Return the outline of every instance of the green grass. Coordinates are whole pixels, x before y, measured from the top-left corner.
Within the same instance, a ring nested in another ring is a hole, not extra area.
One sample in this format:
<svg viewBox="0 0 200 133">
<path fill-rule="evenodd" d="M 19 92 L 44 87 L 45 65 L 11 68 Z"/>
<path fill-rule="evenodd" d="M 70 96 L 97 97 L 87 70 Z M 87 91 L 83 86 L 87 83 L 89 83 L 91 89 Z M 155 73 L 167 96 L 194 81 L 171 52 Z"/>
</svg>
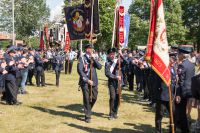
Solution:
<svg viewBox="0 0 200 133">
<path fill-rule="evenodd" d="M 82 106 L 82 92 L 78 90 L 78 81 L 79 77 L 76 71 L 76 64 L 75 62 L 72 75 L 64 75 L 62 72 L 61 77 L 60 86 L 58 89 L 55 85 L 55 74 L 51 72 L 46 73 L 46 79 L 47 87 L 43 88 L 40 88 L 28 86 L 27 87 L 29 94 L 25 95 L 19 95 L 18 99 L 24 103 L 20 106 L 11 106 L 0 104 L 0 133 L 69 133 L 80 133 L 84 132 L 105 133 L 111 132 L 116 133 L 154 133 L 154 113 L 152 108 L 148 107 L 145 103 L 137 101 L 137 96 L 135 93 L 124 90 L 122 93 L 122 102 L 119 111 L 119 119 L 112 121 L 108 121 L 109 105 L 109 98 L 106 78 L 104 75 L 104 69 L 98 71 L 99 79 L 99 92 L 97 101 L 93 109 L 92 123 L 88 124 L 83 121 L 84 117 Z M 166 128 L 168 124 L 168 119 L 164 117 L 163 122 L 163 127 Z M 193 118 L 196 118 L 195 112 L 192 113 Z"/>
</svg>

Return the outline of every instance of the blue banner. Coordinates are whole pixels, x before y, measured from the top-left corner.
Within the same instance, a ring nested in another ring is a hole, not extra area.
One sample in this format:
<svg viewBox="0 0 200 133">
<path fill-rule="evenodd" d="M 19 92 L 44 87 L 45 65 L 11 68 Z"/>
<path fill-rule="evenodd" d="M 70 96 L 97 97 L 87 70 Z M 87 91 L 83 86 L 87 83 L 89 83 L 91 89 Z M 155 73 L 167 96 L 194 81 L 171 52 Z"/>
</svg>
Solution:
<svg viewBox="0 0 200 133">
<path fill-rule="evenodd" d="M 124 42 L 124 48 L 127 48 L 128 46 L 129 30 L 130 28 L 130 16 L 127 12 L 124 17 L 124 32 L 125 42 L 124 40 L 125 44 Z"/>
</svg>

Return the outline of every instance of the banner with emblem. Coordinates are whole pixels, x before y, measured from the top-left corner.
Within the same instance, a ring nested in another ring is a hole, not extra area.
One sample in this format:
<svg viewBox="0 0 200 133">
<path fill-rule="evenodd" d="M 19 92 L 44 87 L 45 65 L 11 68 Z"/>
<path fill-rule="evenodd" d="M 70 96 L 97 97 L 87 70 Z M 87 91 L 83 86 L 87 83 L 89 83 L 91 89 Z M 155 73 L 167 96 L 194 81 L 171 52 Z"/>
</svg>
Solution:
<svg viewBox="0 0 200 133">
<path fill-rule="evenodd" d="M 67 21 L 68 33 L 69 31 L 70 40 L 78 40 L 85 39 L 85 11 L 84 4 L 79 4 L 81 5 L 71 6 L 73 7 L 68 7 L 64 8 L 66 20 Z"/>
<path fill-rule="evenodd" d="M 125 40 L 124 31 L 124 18 L 125 10 L 124 6 L 120 5 L 122 6 L 119 6 L 119 28 L 118 26 L 119 30 L 119 44 L 122 48 L 124 45 Z"/>
<path fill-rule="evenodd" d="M 44 48 L 44 34 L 43 33 L 45 32 L 41 31 L 40 34 L 40 43 L 39 47 L 42 51 Z"/>
<path fill-rule="evenodd" d="M 170 83 L 170 78 L 171 78 L 170 74 L 169 55 L 168 51 L 169 51 L 167 38 L 166 31 L 166 25 L 164 17 L 164 11 L 163 4 L 162 0 L 157 0 L 155 4 L 154 2 L 156 1 L 152 0 L 151 1 L 151 18 L 150 31 L 148 40 L 147 51 L 147 57 L 151 59 L 151 64 L 153 69 L 169 87 Z"/>
</svg>

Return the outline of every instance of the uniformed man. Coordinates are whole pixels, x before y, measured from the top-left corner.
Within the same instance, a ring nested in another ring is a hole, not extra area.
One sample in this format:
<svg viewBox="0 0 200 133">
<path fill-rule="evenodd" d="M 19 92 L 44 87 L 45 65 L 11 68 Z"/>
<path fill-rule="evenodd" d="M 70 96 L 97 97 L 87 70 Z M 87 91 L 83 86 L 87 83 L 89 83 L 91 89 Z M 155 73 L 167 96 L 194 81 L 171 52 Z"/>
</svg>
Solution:
<svg viewBox="0 0 200 133">
<path fill-rule="evenodd" d="M 153 85 L 154 89 L 155 97 L 154 97 L 156 104 L 156 112 L 155 119 L 156 129 L 156 133 L 162 133 L 162 119 L 164 114 L 164 110 L 167 109 L 168 113 L 170 113 L 169 104 L 170 99 L 169 98 L 169 93 L 167 85 L 163 82 L 161 78 L 154 72 L 152 72 L 153 80 L 156 81 Z M 171 77 L 171 87 L 172 97 L 174 96 L 176 83 L 176 68 L 174 66 L 174 61 L 171 57 L 170 59 L 170 63 Z M 170 125 L 170 133 L 172 132 L 171 127 Z M 173 107 L 173 114 L 174 112 L 174 105 Z"/>
<path fill-rule="evenodd" d="M 128 60 L 127 71 L 128 79 L 129 87 L 129 91 L 133 91 L 134 89 L 134 73 L 135 67 L 133 63 L 134 59 L 133 58 L 132 52 L 129 52 L 128 55 Z"/>
<path fill-rule="evenodd" d="M 189 61 L 188 56 L 192 51 L 187 50 L 179 48 L 179 52 L 178 56 L 179 60 L 178 71 L 178 84 L 176 98 L 176 124 L 178 128 L 179 126 L 182 132 L 183 133 L 189 133 L 188 121 L 187 117 L 186 110 L 187 103 L 189 98 L 191 98 L 192 94 L 191 89 L 191 80 L 192 78 L 195 74 L 195 65 L 191 62 Z"/>
<path fill-rule="evenodd" d="M 45 84 L 45 80 L 44 67 L 43 69 L 44 65 L 43 67 L 44 62 L 46 62 L 49 60 L 44 59 L 40 56 L 42 56 L 42 51 L 40 50 L 39 49 L 37 54 L 36 54 L 34 58 L 35 64 L 36 81 L 37 87 L 40 87 L 40 83 L 44 88 Z"/>
<path fill-rule="evenodd" d="M 72 72 L 73 62 L 75 58 L 76 53 L 71 49 L 70 50 L 66 55 L 65 69 L 65 74 L 68 74 L 66 73 L 71 74 Z M 69 68 L 68 69 L 68 67 L 69 67 Z"/>
<path fill-rule="evenodd" d="M 29 60 L 32 60 L 34 62 L 30 63 L 29 62 L 28 70 L 28 74 L 27 83 L 28 81 L 30 85 L 34 85 L 32 81 L 33 75 L 34 77 L 35 65 L 34 58 L 35 54 L 35 50 L 31 48 L 29 48 L 29 55 L 28 56 Z"/>
<path fill-rule="evenodd" d="M 98 89 L 98 79 L 96 71 L 96 69 L 100 70 L 102 67 L 102 66 L 98 61 L 94 59 L 93 50 L 93 46 L 89 44 L 85 46 L 85 55 L 79 58 L 78 61 L 77 69 L 78 73 L 80 76 L 79 84 L 81 87 L 83 95 L 83 100 L 85 116 L 85 122 L 90 123 L 91 121 L 91 111 L 97 99 Z"/>
<path fill-rule="evenodd" d="M 55 60 L 55 67 L 54 71 L 55 69 L 56 79 L 56 86 L 59 87 L 59 82 L 60 74 L 63 69 L 64 57 L 61 50 L 60 53 L 58 50 L 57 53 L 53 58 L 55 58 L 52 60 Z"/>
<path fill-rule="evenodd" d="M 21 103 L 17 101 L 18 88 L 16 82 L 16 74 L 19 69 L 23 68 L 22 64 L 19 64 L 16 66 L 14 58 L 15 56 L 15 49 L 10 49 L 8 52 L 8 57 L 6 59 L 7 65 L 6 70 L 8 73 L 6 74 L 5 81 L 5 88 L 6 90 L 5 95 L 4 99 L 5 98 L 7 104 L 12 105 L 17 105 L 21 104 Z"/>
<path fill-rule="evenodd" d="M 118 116 L 119 99 L 120 99 L 118 88 L 118 84 L 119 86 L 118 80 L 120 83 L 122 87 L 123 85 L 123 76 L 121 70 L 120 72 L 121 74 L 119 74 L 118 70 L 119 64 L 119 60 L 114 57 L 116 57 L 115 52 L 116 52 L 115 48 L 111 48 L 107 51 L 108 57 L 108 58 L 105 64 L 105 74 L 108 79 L 108 86 L 110 95 L 110 99 L 109 101 L 110 107 L 109 120 L 117 119 L 118 118 L 117 114 Z M 127 64 L 128 62 L 123 57 L 121 50 L 119 50 L 119 54 L 120 54 L 122 60 L 121 63 L 122 66 Z M 120 76 L 118 75 L 122 75 Z"/>
</svg>

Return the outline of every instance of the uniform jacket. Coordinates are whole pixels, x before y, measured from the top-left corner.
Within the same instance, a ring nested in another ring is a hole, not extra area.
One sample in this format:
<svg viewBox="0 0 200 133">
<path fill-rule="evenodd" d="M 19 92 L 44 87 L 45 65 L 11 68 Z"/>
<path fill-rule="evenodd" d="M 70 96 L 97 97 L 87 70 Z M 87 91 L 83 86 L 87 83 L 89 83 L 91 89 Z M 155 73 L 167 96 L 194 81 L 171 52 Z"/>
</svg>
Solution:
<svg viewBox="0 0 200 133">
<path fill-rule="evenodd" d="M 87 55 L 85 53 L 85 55 L 79 58 L 78 61 L 77 69 L 78 73 L 80 76 L 79 84 L 80 86 L 84 86 L 88 84 L 87 82 L 91 79 L 90 74 L 91 76 L 90 72 L 91 73 L 90 67 L 91 61 Z M 92 58 L 93 62 L 92 71 L 92 76 L 93 86 L 98 86 L 98 79 L 96 71 L 96 69 L 100 70 L 102 67 L 102 66 L 97 60 L 93 59 Z"/>
<path fill-rule="evenodd" d="M 110 69 L 112 65 L 114 62 L 115 61 L 111 60 L 108 58 L 105 64 L 105 74 L 108 79 L 108 83 L 109 87 L 111 85 L 115 87 L 116 89 L 118 86 L 118 82 L 117 78 L 118 74 L 118 66 L 119 64 L 117 60 L 117 64 L 116 64 L 114 69 L 112 73 L 110 70 Z M 128 62 L 125 58 L 121 57 L 122 58 L 121 62 L 121 66 L 123 66 L 128 64 Z M 122 72 L 120 73 L 122 82 L 121 85 L 124 85 L 123 76 Z"/>
<path fill-rule="evenodd" d="M 195 74 L 195 65 L 192 63 L 187 59 L 185 60 L 180 64 L 179 63 L 178 70 L 178 78 L 179 76 L 177 91 L 177 95 L 182 97 L 183 98 L 188 98 L 192 96 L 191 87 L 191 80 L 192 78 Z"/>
<path fill-rule="evenodd" d="M 192 78 L 192 83 L 191 88 L 193 97 L 196 99 L 200 100 L 200 74 L 197 75 L 193 77 Z"/>
</svg>

